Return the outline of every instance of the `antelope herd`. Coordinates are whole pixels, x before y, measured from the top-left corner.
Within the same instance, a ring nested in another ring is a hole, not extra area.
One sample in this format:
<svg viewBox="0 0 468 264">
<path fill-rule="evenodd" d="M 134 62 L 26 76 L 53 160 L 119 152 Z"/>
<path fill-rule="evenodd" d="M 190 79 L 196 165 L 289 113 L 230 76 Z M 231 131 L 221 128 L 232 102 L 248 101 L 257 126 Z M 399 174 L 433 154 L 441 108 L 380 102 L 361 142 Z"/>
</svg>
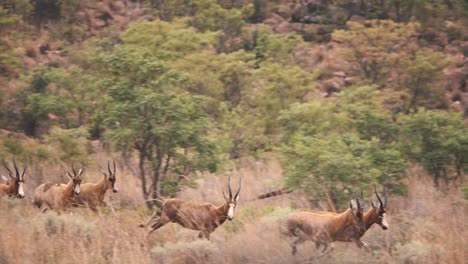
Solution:
<svg viewBox="0 0 468 264">
<path fill-rule="evenodd" d="M 384 230 L 388 229 L 388 223 L 386 218 L 387 192 L 384 187 L 384 202 L 380 197 L 375 187 L 374 192 L 378 201 L 377 207 L 371 200 L 371 208 L 364 213 L 364 199 L 362 194 L 349 202 L 349 208 L 341 213 L 319 211 L 313 212 L 297 212 L 288 217 L 280 232 L 282 236 L 291 246 L 293 255 L 297 254 L 297 245 L 309 240 L 315 243 L 317 249 L 323 246 L 321 255 L 333 251 L 333 241 L 354 242 L 359 248 L 368 245 L 360 239 L 373 224 L 377 224 Z M 241 177 L 239 177 L 238 188 L 234 196 L 231 189 L 230 176 L 227 183 L 228 197 L 223 190 L 224 203 L 218 206 L 208 203 L 196 203 L 175 198 L 163 199 L 162 207 L 153 213 L 146 223 L 139 226 L 144 228 L 151 224 L 148 235 L 170 222 L 176 223 L 185 228 L 199 231 L 198 237 L 210 240 L 210 234 L 227 220 L 232 220 L 239 199 L 241 188 Z M 107 189 L 117 193 L 118 189 L 116 183 L 116 167 L 115 162 L 107 163 L 107 172 L 101 171 L 102 179 L 96 183 L 87 183 L 81 184 L 84 167 L 76 171 L 72 163 L 71 172 L 67 172 L 69 183 L 43 183 L 35 189 L 32 201 L 33 205 L 42 209 L 43 213 L 49 209 L 59 212 L 64 211 L 77 206 L 86 207 L 97 213 L 97 208 L 106 206 L 104 199 Z M 25 193 L 23 187 L 27 164 L 23 169 L 21 173 L 14 158 L 13 162 L 14 173 L 5 161 L 1 161 L 8 174 L 9 178 L 0 173 L 1 178 L 0 187 L 0 197 L 4 196 L 20 198 L 25 198 Z"/>
</svg>

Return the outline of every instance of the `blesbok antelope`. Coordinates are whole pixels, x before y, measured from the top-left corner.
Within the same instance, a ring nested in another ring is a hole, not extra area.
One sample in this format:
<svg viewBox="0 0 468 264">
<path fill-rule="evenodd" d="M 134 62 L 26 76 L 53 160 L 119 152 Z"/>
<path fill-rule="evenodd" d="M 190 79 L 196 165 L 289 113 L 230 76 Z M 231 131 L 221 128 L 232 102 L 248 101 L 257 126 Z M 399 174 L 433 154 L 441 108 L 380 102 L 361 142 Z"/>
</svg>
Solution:
<svg viewBox="0 0 468 264">
<path fill-rule="evenodd" d="M 379 202 L 378 206 L 375 206 L 373 202 L 371 201 L 372 208 L 365 212 L 363 216 L 363 221 L 366 228 L 364 232 L 358 233 L 355 232 L 349 228 L 337 236 L 336 241 L 347 242 L 356 241 L 358 246 L 365 246 L 368 244 L 360 240 L 367 230 L 374 224 L 378 224 L 384 230 L 388 230 L 388 224 L 386 216 L 387 194 L 386 188 L 384 186 L 384 198 L 385 202 L 382 202 L 381 198 L 377 192 L 376 188 L 374 188 L 374 192 Z M 362 192 L 361 195 L 362 198 Z"/>
<path fill-rule="evenodd" d="M 235 195 L 233 197 L 230 182 L 230 177 L 229 175 L 228 184 L 228 190 L 229 196 L 227 198 L 223 190 L 224 203 L 218 206 L 207 203 L 200 203 L 190 202 L 175 198 L 165 200 L 160 212 L 161 213 L 155 212 L 145 224 L 140 225 L 140 227 L 146 227 L 156 216 L 160 216 L 158 220 L 151 227 L 148 236 L 153 232 L 166 224 L 170 222 L 176 223 L 186 228 L 199 231 L 200 231 L 198 238 L 206 237 L 209 241 L 210 237 L 210 234 L 227 220 L 232 220 L 234 216 L 234 211 L 238 201 L 241 188 L 241 177 L 239 177 L 239 186 Z"/>
<path fill-rule="evenodd" d="M 111 170 L 110 163 L 107 164 L 108 174 L 102 170 L 103 178 L 97 183 L 85 183 L 80 186 L 81 190 L 80 195 L 74 197 L 74 202 L 76 205 L 87 206 L 96 213 L 97 211 L 97 206 L 106 206 L 104 199 L 105 194 L 110 188 L 114 193 L 118 193 L 118 189 L 116 183 L 116 168 L 115 161 L 113 161 L 113 171 Z"/>
<path fill-rule="evenodd" d="M 344 232 L 352 232 L 358 234 L 365 231 L 365 226 L 363 220 L 363 203 L 357 196 L 356 200 L 357 208 L 356 212 L 351 201 L 350 204 L 349 209 L 339 214 L 334 213 L 314 212 L 299 212 L 294 214 L 287 219 L 286 226 L 286 230 L 283 234 L 289 237 L 297 237 L 297 239 L 290 244 L 293 256 L 297 251 L 297 245 L 308 240 L 315 242 L 317 250 L 321 245 L 325 245 L 322 251 L 322 256 L 327 249 L 329 244 L 337 240 L 338 237 Z"/>
<path fill-rule="evenodd" d="M 21 199 L 25 197 L 24 188 L 23 190 L 24 180 L 24 176 L 27 169 L 26 163 L 22 173 L 20 173 L 14 158 L 13 163 L 16 175 L 15 176 L 13 172 L 12 171 L 8 166 L 5 161 L 2 160 L 3 165 L 8 172 L 10 179 L 7 178 L 3 175 L 1 175 L 3 180 L 6 180 L 6 183 L 0 183 L 0 196 L 2 196 L 6 195 L 12 197 L 16 197 Z"/>
<path fill-rule="evenodd" d="M 46 183 L 42 184 L 35 190 L 34 195 L 33 203 L 39 208 L 44 204 L 47 206 L 43 209 L 43 213 L 48 209 L 60 211 L 60 210 L 64 210 L 72 206 L 74 196 L 79 195 L 80 193 L 81 176 L 83 172 L 82 167 L 77 173 L 72 164 L 72 168 L 73 176 L 70 172 L 66 172 L 70 180 L 68 184 L 62 184 Z"/>
</svg>

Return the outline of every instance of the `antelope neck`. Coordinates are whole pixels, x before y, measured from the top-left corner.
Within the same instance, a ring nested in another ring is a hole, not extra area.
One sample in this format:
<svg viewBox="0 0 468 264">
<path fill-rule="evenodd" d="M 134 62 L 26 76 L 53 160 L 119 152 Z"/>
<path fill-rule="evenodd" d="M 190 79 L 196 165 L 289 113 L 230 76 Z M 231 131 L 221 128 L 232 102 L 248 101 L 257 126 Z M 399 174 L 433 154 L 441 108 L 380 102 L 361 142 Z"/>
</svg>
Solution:
<svg viewBox="0 0 468 264">
<path fill-rule="evenodd" d="M 374 208 L 370 208 L 363 216 L 363 220 L 366 227 L 366 230 L 370 228 L 375 222 L 375 219 L 378 213 Z"/>
<path fill-rule="evenodd" d="M 337 217 L 331 221 L 335 224 L 331 225 L 336 229 L 344 229 L 348 226 L 351 225 L 352 221 L 348 221 L 351 220 L 348 218 L 353 217 L 353 216 L 349 208 L 346 211 L 335 216 Z M 337 231 L 339 230 L 335 230 L 333 231 Z"/>
<path fill-rule="evenodd" d="M 70 196 L 74 196 L 74 190 L 73 192 L 74 185 L 73 180 L 70 180 L 66 187 L 65 192 L 65 194 Z"/>
<path fill-rule="evenodd" d="M 223 216 L 227 218 L 228 213 L 229 209 L 229 204 L 226 202 L 224 202 L 224 203 L 217 207 L 217 211 L 221 213 L 221 216 Z"/>
<path fill-rule="evenodd" d="M 95 183 L 95 187 L 100 191 L 98 192 L 104 193 L 106 192 L 108 188 L 107 184 L 107 180 L 106 178 L 102 178 L 96 185 Z"/>
</svg>

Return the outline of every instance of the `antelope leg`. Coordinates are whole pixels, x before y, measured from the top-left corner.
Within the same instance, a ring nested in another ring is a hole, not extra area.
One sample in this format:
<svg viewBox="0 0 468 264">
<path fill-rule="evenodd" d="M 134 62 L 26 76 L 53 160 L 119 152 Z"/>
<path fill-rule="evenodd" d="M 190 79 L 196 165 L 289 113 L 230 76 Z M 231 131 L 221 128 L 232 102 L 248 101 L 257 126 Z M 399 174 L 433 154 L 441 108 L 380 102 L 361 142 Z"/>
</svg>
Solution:
<svg viewBox="0 0 468 264">
<path fill-rule="evenodd" d="M 156 210 L 151 216 L 148 221 L 144 224 L 141 224 L 138 226 L 143 228 L 149 225 L 158 215 L 158 210 Z"/>
<path fill-rule="evenodd" d="M 157 222 L 150 227 L 153 228 L 149 231 L 148 235 L 149 235 L 156 230 L 168 223 L 169 223 L 169 219 L 168 218 L 163 216 L 164 217 L 159 218 Z"/>
</svg>

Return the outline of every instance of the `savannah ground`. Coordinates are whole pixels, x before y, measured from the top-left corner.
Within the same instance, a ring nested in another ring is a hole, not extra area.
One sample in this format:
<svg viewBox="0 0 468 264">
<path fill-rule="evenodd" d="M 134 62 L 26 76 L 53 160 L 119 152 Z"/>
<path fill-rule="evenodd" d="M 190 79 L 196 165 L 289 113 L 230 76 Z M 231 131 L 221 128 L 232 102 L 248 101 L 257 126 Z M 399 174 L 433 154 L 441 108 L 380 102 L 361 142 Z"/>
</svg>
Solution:
<svg viewBox="0 0 468 264">
<path fill-rule="evenodd" d="M 174 224 L 165 225 L 146 239 L 147 230 L 137 227 L 152 214 L 145 206 L 141 196 L 137 178 L 119 165 L 117 175 L 119 193 L 115 194 L 110 192 L 106 194 L 107 208 L 102 208 L 98 215 L 85 208 L 74 208 L 65 213 L 41 212 L 30 204 L 32 192 L 40 182 L 32 167 L 27 174 L 27 197 L 23 200 L 4 198 L 0 201 L 0 263 L 307 263 L 466 263 L 468 229 L 466 225 L 467 203 L 460 191 L 436 190 L 431 180 L 421 168 L 414 167 L 408 171 L 409 191 L 407 197 L 390 196 L 388 204 L 389 229 L 385 231 L 375 224 L 361 239 L 369 244 L 367 249 L 360 250 L 352 243 L 335 242 L 335 251 L 319 259 L 313 259 L 318 254 L 313 243 L 307 242 L 301 245 L 296 256 L 292 256 L 290 246 L 279 236 L 279 229 L 285 218 L 293 212 L 300 210 L 321 210 L 325 208 L 310 208 L 305 196 L 298 192 L 257 201 L 256 196 L 275 189 L 282 185 L 282 170 L 274 155 L 266 155 L 261 159 L 243 159 L 237 174 L 243 177 L 241 196 L 233 221 L 225 223 L 212 234 L 211 241 L 197 238 L 198 232 L 186 229 Z M 227 174 L 202 174 L 196 182 L 197 188 L 187 187 L 177 194 L 179 198 L 200 202 L 223 203 L 222 190 L 226 188 Z M 96 163 L 89 166 L 84 173 L 86 182 L 96 182 L 99 178 L 97 165 L 106 163 L 106 156 L 98 153 L 95 158 Z M 44 180 L 64 182 L 66 178 L 62 176 L 65 168 L 49 164 L 41 170 L 49 172 L 43 175 Z M 369 194 L 365 194 L 366 200 L 376 198 Z M 233 189 L 237 188 L 237 180 L 232 180 Z M 366 210 L 371 206 L 367 201 Z"/>
</svg>

